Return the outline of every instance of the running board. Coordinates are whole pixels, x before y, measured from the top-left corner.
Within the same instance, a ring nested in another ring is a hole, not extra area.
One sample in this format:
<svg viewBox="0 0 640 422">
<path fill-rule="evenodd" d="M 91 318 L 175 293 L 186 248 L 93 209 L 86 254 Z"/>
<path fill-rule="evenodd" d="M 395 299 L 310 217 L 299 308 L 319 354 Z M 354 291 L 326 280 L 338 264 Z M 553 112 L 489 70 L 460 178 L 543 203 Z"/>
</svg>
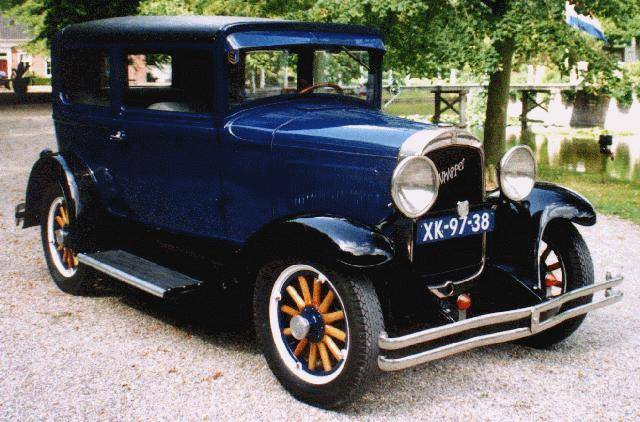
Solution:
<svg viewBox="0 0 640 422">
<path fill-rule="evenodd" d="M 201 286 L 202 282 L 183 274 L 164 267 L 140 257 L 121 250 L 111 250 L 86 254 L 82 253 L 78 254 L 78 261 L 83 264 L 153 295 L 165 299 L 169 294 L 181 293 Z"/>
</svg>

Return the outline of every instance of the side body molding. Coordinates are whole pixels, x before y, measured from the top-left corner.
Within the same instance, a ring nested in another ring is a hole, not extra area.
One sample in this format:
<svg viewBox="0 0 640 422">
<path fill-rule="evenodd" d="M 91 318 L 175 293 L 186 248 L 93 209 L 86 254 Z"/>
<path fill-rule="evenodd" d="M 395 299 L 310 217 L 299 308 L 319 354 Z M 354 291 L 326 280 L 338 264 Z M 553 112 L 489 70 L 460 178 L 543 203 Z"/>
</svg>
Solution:
<svg viewBox="0 0 640 422">
<path fill-rule="evenodd" d="M 540 280 L 539 249 L 544 231 L 550 222 L 560 219 L 567 220 L 580 225 L 588 226 L 596 224 L 596 214 L 594 208 L 588 200 L 574 191 L 552 183 L 537 182 L 528 199 L 518 204 L 506 201 L 499 204 L 497 210 L 497 222 L 496 231 L 489 236 L 488 243 L 488 250 L 491 263 L 499 267 L 505 266 L 516 271 L 518 278 L 524 282 L 528 287 L 536 290 L 541 289 Z"/>
<path fill-rule="evenodd" d="M 326 215 L 296 217 L 271 224 L 257 233 L 250 239 L 246 248 L 249 256 L 254 254 L 263 255 L 273 250 L 282 251 L 286 250 L 295 254 L 304 253 L 337 261 L 349 267 L 365 268 L 381 266 L 391 261 L 395 257 L 394 249 L 390 240 L 375 228 L 341 217 Z"/>
</svg>

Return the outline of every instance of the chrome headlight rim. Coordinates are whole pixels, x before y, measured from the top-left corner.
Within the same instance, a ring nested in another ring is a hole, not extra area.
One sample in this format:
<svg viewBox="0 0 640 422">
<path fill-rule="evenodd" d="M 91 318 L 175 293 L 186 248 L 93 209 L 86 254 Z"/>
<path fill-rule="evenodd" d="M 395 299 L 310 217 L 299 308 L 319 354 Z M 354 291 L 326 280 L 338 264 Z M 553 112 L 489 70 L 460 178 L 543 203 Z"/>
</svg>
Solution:
<svg viewBox="0 0 640 422">
<path fill-rule="evenodd" d="M 498 172 L 499 188 L 501 193 L 509 199 L 515 202 L 519 202 L 528 198 L 532 191 L 537 177 L 537 161 L 533 151 L 528 145 L 518 145 L 509 149 L 503 156 L 500 161 Z M 505 187 L 504 179 L 506 177 L 504 170 L 507 166 L 509 162 L 517 152 L 522 150 L 526 151 L 531 157 L 533 164 L 532 187 L 526 194 L 518 196 L 509 195 L 505 190 L 504 185 Z"/>
<path fill-rule="evenodd" d="M 393 201 L 397 209 L 405 216 L 411 219 L 416 219 L 427 213 L 435 203 L 438 197 L 440 185 L 440 181 L 437 168 L 431 159 L 425 156 L 410 156 L 399 162 L 392 175 L 391 184 L 391 193 Z M 431 170 L 435 176 L 434 179 L 434 193 L 432 200 L 416 212 L 412 212 L 406 209 L 401 205 L 400 194 L 400 185 L 397 183 L 398 179 L 407 166 L 417 160 L 419 160 L 426 164 Z"/>
</svg>

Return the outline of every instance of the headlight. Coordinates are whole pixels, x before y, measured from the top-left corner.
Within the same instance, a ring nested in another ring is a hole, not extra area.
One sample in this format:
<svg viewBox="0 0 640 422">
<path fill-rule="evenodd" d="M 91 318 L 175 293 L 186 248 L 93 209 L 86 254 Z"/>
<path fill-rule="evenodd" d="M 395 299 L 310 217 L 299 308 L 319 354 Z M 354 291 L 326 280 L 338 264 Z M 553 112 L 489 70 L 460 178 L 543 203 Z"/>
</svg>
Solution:
<svg viewBox="0 0 640 422">
<path fill-rule="evenodd" d="M 419 217 L 428 211 L 436 201 L 439 187 L 438 173 L 434 164 L 429 158 L 422 156 L 413 156 L 405 159 L 400 162 L 393 173 L 391 189 L 392 197 L 397 208 L 406 216 L 410 218 L 415 218 Z"/>
<path fill-rule="evenodd" d="M 536 174 L 536 162 L 532 150 L 527 146 L 517 146 L 510 149 L 503 157 L 500 162 L 499 174 L 500 188 L 503 194 L 508 198 L 514 201 L 521 201 L 528 197 L 534 186 Z"/>
</svg>

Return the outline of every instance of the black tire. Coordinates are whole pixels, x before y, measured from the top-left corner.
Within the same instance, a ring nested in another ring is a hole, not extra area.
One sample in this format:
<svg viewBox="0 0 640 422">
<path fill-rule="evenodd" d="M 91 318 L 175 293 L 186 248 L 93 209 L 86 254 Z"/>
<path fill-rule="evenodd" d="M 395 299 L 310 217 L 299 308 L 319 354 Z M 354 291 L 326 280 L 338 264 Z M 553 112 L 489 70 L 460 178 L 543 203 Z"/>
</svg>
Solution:
<svg viewBox="0 0 640 422">
<path fill-rule="evenodd" d="M 66 293 L 74 295 L 88 295 L 93 293 L 94 289 L 94 284 L 96 279 L 94 271 L 82 264 L 78 265 L 74 274 L 70 276 L 64 275 L 56 266 L 53 259 L 48 240 L 48 221 L 49 211 L 54 201 L 61 199 L 64 201 L 64 196 L 59 186 L 55 185 L 51 185 L 47 190 L 43 196 L 40 218 L 41 226 L 41 235 L 42 245 L 46 262 L 50 273 L 53 280 L 59 289 Z M 68 215 L 73 223 L 74 215 Z M 77 231 L 82 229 L 76 226 Z"/>
<path fill-rule="evenodd" d="M 380 304 L 372 283 L 362 275 L 345 273 L 331 269 L 306 259 L 283 259 L 270 261 L 258 271 L 254 293 L 254 322 L 257 338 L 261 346 L 269 367 L 280 382 L 294 397 L 309 404 L 324 408 L 336 408 L 356 400 L 364 391 L 372 377 L 378 372 L 377 359 L 379 352 L 377 341 L 380 333 L 383 329 L 383 319 Z M 349 337 L 348 355 L 338 376 L 326 384 L 320 385 L 309 383 L 299 377 L 286 365 L 278 351 L 271 330 L 269 319 L 269 307 L 270 297 L 274 284 L 282 272 L 296 264 L 304 264 L 316 268 L 330 280 L 344 306 L 344 311 L 347 317 Z"/>
<path fill-rule="evenodd" d="M 543 239 L 560 257 L 564 266 L 567 278 L 565 291 L 571 291 L 594 283 L 594 274 L 591 256 L 587 246 L 579 232 L 570 222 L 562 220 L 552 221 L 547 227 L 543 235 Z M 587 314 L 566 321 L 550 329 L 520 341 L 521 344 L 531 347 L 543 349 L 548 348 L 564 340 L 577 330 L 584 320 Z M 560 311 L 591 302 L 593 295 L 589 295 L 564 304 Z"/>
</svg>

